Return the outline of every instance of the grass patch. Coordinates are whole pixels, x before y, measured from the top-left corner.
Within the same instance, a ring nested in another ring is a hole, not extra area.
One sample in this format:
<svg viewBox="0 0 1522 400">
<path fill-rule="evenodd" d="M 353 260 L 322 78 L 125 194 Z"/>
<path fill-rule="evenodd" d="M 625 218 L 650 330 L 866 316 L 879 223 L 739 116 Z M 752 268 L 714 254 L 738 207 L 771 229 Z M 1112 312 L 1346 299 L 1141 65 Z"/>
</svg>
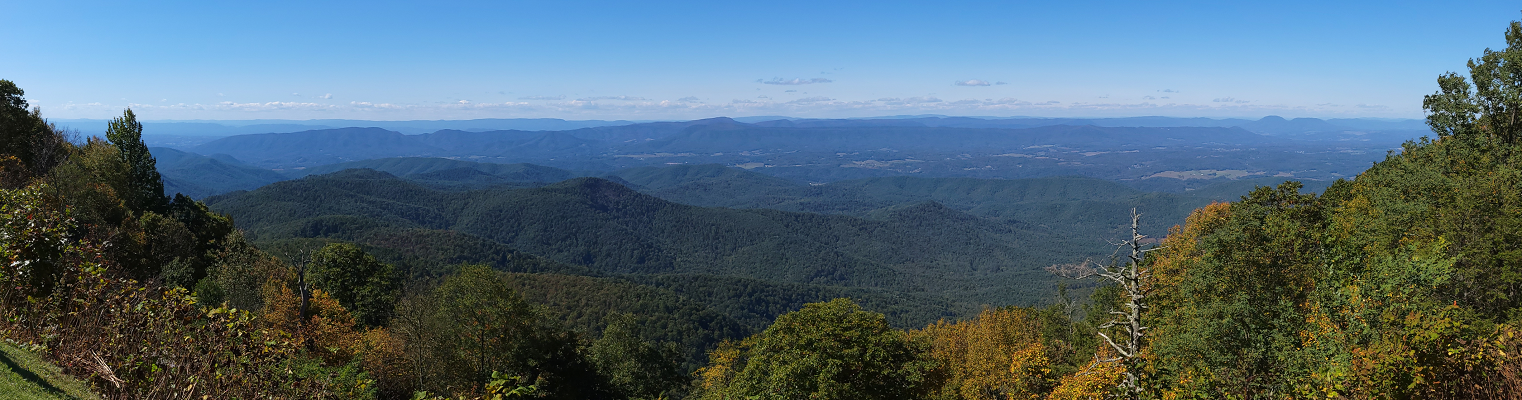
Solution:
<svg viewBox="0 0 1522 400">
<path fill-rule="evenodd" d="M 101 398 L 89 391 L 87 385 L 61 372 L 59 368 L 36 355 L 4 341 L 0 341 L 0 398 L 24 400 L 37 399 L 88 399 L 97 400 Z"/>
</svg>

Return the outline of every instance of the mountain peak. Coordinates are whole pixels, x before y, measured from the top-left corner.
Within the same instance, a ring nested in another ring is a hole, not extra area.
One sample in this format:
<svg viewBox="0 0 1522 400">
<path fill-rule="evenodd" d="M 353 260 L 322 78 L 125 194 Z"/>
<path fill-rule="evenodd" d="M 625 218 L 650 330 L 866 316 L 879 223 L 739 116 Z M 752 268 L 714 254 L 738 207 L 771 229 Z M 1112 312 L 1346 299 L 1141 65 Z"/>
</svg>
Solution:
<svg viewBox="0 0 1522 400">
<path fill-rule="evenodd" d="M 691 125 L 744 125 L 744 124 L 728 117 L 713 117 L 715 118 L 710 118 L 691 121 Z"/>
</svg>

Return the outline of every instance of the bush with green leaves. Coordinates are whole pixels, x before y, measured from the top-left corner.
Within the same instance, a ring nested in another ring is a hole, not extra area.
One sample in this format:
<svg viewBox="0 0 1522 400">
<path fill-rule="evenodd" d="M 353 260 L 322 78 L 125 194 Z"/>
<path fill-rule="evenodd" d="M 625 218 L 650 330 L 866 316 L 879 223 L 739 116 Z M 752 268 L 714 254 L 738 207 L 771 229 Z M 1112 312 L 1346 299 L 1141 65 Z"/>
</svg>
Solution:
<svg viewBox="0 0 1522 400">
<path fill-rule="evenodd" d="M 808 304 L 800 310 L 780 316 L 768 329 L 740 343 L 722 347 L 712 355 L 710 365 L 699 371 L 694 396 L 701 399 L 764 398 L 795 399 L 900 399 L 923 398 L 938 389 L 937 364 L 927 356 L 929 344 L 923 340 L 912 339 L 906 332 L 890 328 L 882 314 L 866 311 L 847 298 Z"/>
</svg>

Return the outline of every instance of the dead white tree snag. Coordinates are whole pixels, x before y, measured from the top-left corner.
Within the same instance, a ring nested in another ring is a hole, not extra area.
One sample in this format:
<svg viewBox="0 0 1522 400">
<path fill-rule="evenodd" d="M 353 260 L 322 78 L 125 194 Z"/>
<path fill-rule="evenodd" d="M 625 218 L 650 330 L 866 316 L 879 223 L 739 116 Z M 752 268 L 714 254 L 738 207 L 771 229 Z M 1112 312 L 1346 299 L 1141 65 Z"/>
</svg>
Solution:
<svg viewBox="0 0 1522 400">
<path fill-rule="evenodd" d="M 1125 369 L 1119 387 L 1125 394 L 1125 398 L 1138 399 L 1142 390 L 1137 373 L 1140 369 L 1140 355 L 1148 327 L 1143 324 L 1142 315 L 1146 308 L 1147 288 L 1145 284 L 1150 277 L 1150 270 L 1143 265 L 1145 253 L 1156 249 L 1143 249 L 1141 241 L 1147 237 L 1139 233 L 1140 214 L 1133 209 L 1131 215 L 1131 238 L 1117 244 L 1116 254 L 1111 256 L 1110 262 L 1097 268 L 1089 266 L 1092 261 L 1086 260 L 1081 264 L 1048 267 L 1048 271 L 1070 278 L 1077 279 L 1098 276 L 1115 283 L 1123 293 L 1125 301 L 1119 310 L 1110 309 L 1111 319 L 1098 327 L 1098 334 L 1106 344 L 1116 352 L 1116 357 L 1105 359 L 1096 359 L 1095 363 L 1119 363 Z M 1119 254 L 1128 248 L 1129 253 L 1123 263 Z M 1107 331 L 1119 333 L 1113 337 Z"/>
<path fill-rule="evenodd" d="M 1124 310 L 1111 310 L 1112 319 L 1100 326 L 1098 332 L 1104 342 L 1117 352 L 1118 356 L 1109 362 L 1120 362 L 1124 369 L 1121 387 L 1131 399 L 1139 397 L 1141 390 L 1136 372 L 1139 366 L 1138 359 L 1147 328 L 1141 320 L 1142 313 L 1146 308 L 1146 288 L 1143 284 L 1150 276 L 1150 270 L 1144 267 L 1142 263 L 1146 250 L 1141 249 L 1141 241 L 1146 236 L 1139 233 L 1139 215 L 1134 208 L 1131 214 L 1131 238 L 1121 243 L 1120 248 L 1130 247 L 1130 252 L 1125 263 L 1118 262 L 1114 257 L 1097 275 L 1118 284 L 1125 296 Z M 1124 336 L 1118 341 L 1104 332 L 1116 326 Z"/>
</svg>

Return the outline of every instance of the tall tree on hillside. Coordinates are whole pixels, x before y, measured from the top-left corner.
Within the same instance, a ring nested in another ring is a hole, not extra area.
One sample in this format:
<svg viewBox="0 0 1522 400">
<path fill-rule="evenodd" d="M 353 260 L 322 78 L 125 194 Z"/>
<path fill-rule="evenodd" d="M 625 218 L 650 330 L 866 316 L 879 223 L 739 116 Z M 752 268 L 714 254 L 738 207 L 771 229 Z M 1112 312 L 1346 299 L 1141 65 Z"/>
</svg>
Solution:
<svg viewBox="0 0 1522 400">
<path fill-rule="evenodd" d="M 1486 49 L 1480 58 L 1468 60 L 1472 84 L 1457 74 L 1450 72 L 1439 77 L 1440 92 L 1424 97 L 1423 108 L 1429 112 L 1428 123 L 1440 137 L 1473 135 L 1492 138 L 1508 144 L 1514 144 L 1522 140 L 1522 99 L 1522 22 L 1512 21 L 1505 35 L 1507 47 L 1500 51 Z"/>
<path fill-rule="evenodd" d="M 24 91 L 8 80 L 0 80 L 0 155 L 9 155 L 23 161 L 29 158 L 29 147 L 26 140 L 33 129 L 33 125 L 27 102 L 23 97 Z"/>
<path fill-rule="evenodd" d="M 131 209 L 138 212 L 162 210 L 167 204 L 161 177 L 156 168 L 156 161 L 142 140 L 142 125 L 136 119 L 132 109 L 127 109 L 123 116 L 110 121 L 107 132 L 107 139 L 119 150 L 121 159 L 129 166 L 128 176 L 130 193 L 122 193 L 121 195 Z"/>
<path fill-rule="evenodd" d="M 24 185 L 30 178 L 43 175 L 66 159 L 71 149 L 66 136 L 60 129 L 47 123 L 42 117 L 39 109 L 28 110 L 28 103 L 23 97 L 24 91 L 8 80 L 0 80 L 0 186 L 13 187 Z"/>
</svg>

